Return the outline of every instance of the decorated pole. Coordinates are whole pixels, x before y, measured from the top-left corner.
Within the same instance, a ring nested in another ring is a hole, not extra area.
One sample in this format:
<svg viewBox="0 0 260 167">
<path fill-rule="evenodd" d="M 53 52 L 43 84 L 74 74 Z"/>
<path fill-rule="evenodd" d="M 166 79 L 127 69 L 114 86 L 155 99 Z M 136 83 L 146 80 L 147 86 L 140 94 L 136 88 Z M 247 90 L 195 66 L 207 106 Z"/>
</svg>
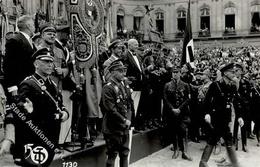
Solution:
<svg viewBox="0 0 260 167">
<path fill-rule="evenodd" d="M 101 92 L 102 84 L 98 66 L 99 45 L 102 40 L 101 38 L 103 34 L 104 20 L 104 8 L 102 0 L 66 0 L 66 4 L 70 25 L 71 37 L 73 42 L 75 54 L 75 63 L 77 71 L 74 71 L 76 82 L 78 86 L 83 90 L 83 97 L 82 102 L 85 107 L 82 112 L 87 112 L 87 118 L 101 118 L 102 116 L 99 107 L 99 103 L 101 96 Z"/>
</svg>

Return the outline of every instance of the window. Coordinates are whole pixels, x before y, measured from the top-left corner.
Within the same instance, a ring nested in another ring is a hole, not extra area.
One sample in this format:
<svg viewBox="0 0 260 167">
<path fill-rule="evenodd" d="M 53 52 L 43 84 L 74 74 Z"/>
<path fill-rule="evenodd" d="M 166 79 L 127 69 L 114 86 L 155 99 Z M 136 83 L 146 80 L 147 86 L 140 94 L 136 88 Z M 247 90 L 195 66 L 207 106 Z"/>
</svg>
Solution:
<svg viewBox="0 0 260 167">
<path fill-rule="evenodd" d="M 141 23 L 142 17 L 136 16 L 134 18 L 134 30 L 136 31 L 140 31 L 141 29 Z"/>
<path fill-rule="evenodd" d="M 200 29 L 203 30 L 210 30 L 210 12 L 209 14 L 210 10 L 207 8 L 203 8 L 205 9 L 201 9 L 201 18 Z"/>
<path fill-rule="evenodd" d="M 124 14 L 125 16 L 124 10 L 120 9 L 117 11 L 117 31 L 118 31 L 122 32 L 124 29 Z"/>
<path fill-rule="evenodd" d="M 251 7 L 251 25 L 250 32 L 258 32 L 259 34 L 260 30 L 260 4 L 256 1 L 254 2 L 253 3 Z"/>
<path fill-rule="evenodd" d="M 144 18 L 144 13 L 140 10 L 136 10 L 135 12 L 133 22 L 134 20 L 133 26 L 134 24 L 133 30 L 136 31 L 141 31 L 143 27 L 142 28 L 143 24 L 142 26 Z"/>
<path fill-rule="evenodd" d="M 229 15 L 225 15 L 225 28 L 230 29 L 235 29 L 235 15 L 233 14 Z"/>
<path fill-rule="evenodd" d="M 224 8 L 225 20 L 225 27 L 224 34 L 235 34 L 235 20 L 236 8 L 234 3 L 230 1 L 231 2 L 227 2 L 229 3 L 225 4 Z"/>
<path fill-rule="evenodd" d="M 159 33 L 164 34 L 164 13 L 163 12 L 159 12 L 157 13 L 156 14 L 156 29 Z"/>
<path fill-rule="evenodd" d="M 177 13 L 177 26 L 178 32 L 184 32 L 186 25 L 186 11 L 184 10 L 179 10 Z"/>
</svg>

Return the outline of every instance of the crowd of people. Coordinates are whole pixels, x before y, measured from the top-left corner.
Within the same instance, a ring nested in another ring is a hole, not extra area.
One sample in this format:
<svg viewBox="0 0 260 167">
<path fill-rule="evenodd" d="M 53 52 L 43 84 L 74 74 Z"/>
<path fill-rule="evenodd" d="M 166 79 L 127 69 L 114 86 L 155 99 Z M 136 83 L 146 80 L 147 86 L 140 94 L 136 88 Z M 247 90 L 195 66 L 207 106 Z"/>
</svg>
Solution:
<svg viewBox="0 0 260 167">
<path fill-rule="evenodd" d="M 141 44 L 135 39 L 113 39 L 107 49 L 97 56 L 99 73 L 102 78 L 102 93 L 99 105 L 103 118 L 90 116 L 84 90 L 84 80 L 79 83 L 75 82 L 75 75 L 81 75 L 74 63 L 75 52 L 66 38 L 62 43 L 57 39 L 55 26 L 48 23 L 41 25 L 39 35 L 32 38 L 35 30 L 33 19 L 26 15 L 19 18 L 18 23 L 19 32 L 13 33 L 6 42 L 6 52 L 3 63 L 4 77 L 3 84 L 7 100 L 1 96 L 2 102 L 6 102 L 5 117 L 5 137 L 1 145 L 0 154 L 12 151 L 15 163 L 21 166 L 49 165 L 53 158 L 54 154 L 60 151 L 61 146 L 65 147 L 64 142 L 80 142 L 82 148 L 92 146 L 97 136 L 102 135 L 106 143 L 108 159 L 105 165 L 113 166 L 118 153 L 120 158 L 120 166 L 128 166 L 128 158 L 130 151 L 129 143 L 130 139 L 129 130 L 134 128 L 134 133 L 141 133 L 146 130 L 158 128 L 161 132 L 162 143 L 166 145 L 172 144 L 173 154 L 172 158 L 176 159 L 181 151 L 183 160 L 193 161 L 187 150 L 189 139 L 194 142 L 207 141 L 199 166 L 206 167 L 212 151 L 221 137 L 223 138 L 231 161 L 234 166 L 239 167 L 233 146 L 238 150 L 238 129 L 241 128 L 242 150 L 247 152 L 247 138 L 257 138 L 256 144 L 260 147 L 260 115 L 258 110 L 260 105 L 260 58 L 260 53 L 258 49 L 252 46 L 222 48 L 216 47 L 195 49 L 194 53 L 195 61 L 195 68 L 188 63 L 181 66 L 181 60 L 182 52 L 181 48 L 170 48 L 159 43 Z M 48 153 L 48 158 L 38 161 L 29 156 L 32 150 L 40 148 Z"/>
</svg>

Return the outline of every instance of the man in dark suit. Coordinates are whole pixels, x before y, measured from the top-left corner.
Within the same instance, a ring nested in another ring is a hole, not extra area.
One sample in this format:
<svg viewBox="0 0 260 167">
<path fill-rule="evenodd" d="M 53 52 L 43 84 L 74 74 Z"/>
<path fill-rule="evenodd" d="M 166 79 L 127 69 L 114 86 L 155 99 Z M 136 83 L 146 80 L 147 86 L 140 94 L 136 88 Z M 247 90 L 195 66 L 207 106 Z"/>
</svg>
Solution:
<svg viewBox="0 0 260 167">
<path fill-rule="evenodd" d="M 27 15 L 24 15 L 18 19 L 17 25 L 19 29 L 19 32 L 15 32 L 12 36 L 11 38 L 6 41 L 6 53 L 4 59 L 3 67 L 4 73 L 4 85 L 8 92 L 12 94 L 16 94 L 17 90 L 17 85 L 19 85 L 21 81 L 22 81 L 28 76 L 34 73 L 34 68 L 33 63 L 31 58 L 32 54 L 36 51 L 36 48 L 32 43 L 31 37 L 33 36 L 35 29 L 34 22 L 32 17 Z"/>
<path fill-rule="evenodd" d="M 141 122 L 145 122 L 142 119 L 143 115 L 144 115 L 140 109 L 138 109 L 139 107 L 139 103 L 141 96 L 142 87 L 143 83 L 142 84 L 143 78 L 143 70 L 141 57 L 138 54 L 137 47 L 138 49 L 138 41 L 135 39 L 129 39 L 128 42 L 128 50 L 124 63 L 127 67 L 126 77 L 128 78 L 131 83 L 130 84 L 130 88 L 133 89 L 132 96 L 134 103 L 135 114 L 136 116 L 135 125 L 137 129 L 141 128 L 142 131 Z M 140 119 L 140 123 L 139 121 Z"/>
<path fill-rule="evenodd" d="M 139 56 L 137 50 L 139 43 L 138 45 L 138 41 L 135 39 L 130 39 L 128 42 L 128 50 L 126 58 L 124 63 L 127 67 L 127 71 L 126 75 L 131 82 L 130 87 L 135 91 L 140 91 L 142 87 L 143 72 L 142 61 L 140 55 Z"/>
</svg>

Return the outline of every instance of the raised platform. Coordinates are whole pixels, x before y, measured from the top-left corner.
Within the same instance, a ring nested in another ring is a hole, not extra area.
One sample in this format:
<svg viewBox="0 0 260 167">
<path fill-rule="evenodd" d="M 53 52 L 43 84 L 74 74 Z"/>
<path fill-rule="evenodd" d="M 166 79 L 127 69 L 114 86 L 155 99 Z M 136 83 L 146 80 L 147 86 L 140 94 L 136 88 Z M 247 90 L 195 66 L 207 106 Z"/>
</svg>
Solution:
<svg viewBox="0 0 260 167">
<path fill-rule="evenodd" d="M 76 166 L 98 167 L 105 167 L 106 153 L 105 143 L 102 139 L 102 141 L 98 141 L 94 146 L 85 150 L 81 150 L 72 152 L 65 152 L 63 156 L 64 157 L 57 157 L 57 159 L 50 165 L 53 167 L 59 167 L 73 165 L 73 163 L 78 165 Z M 153 129 L 155 130 L 151 130 L 139 133 L 133 135 L 132 144 L 131 154 L 130 159 L 130 163 L 132 163 L 149 155 L 163 148 L 160 141 L 160 133 L 158 129 Z"/>
</svg>

